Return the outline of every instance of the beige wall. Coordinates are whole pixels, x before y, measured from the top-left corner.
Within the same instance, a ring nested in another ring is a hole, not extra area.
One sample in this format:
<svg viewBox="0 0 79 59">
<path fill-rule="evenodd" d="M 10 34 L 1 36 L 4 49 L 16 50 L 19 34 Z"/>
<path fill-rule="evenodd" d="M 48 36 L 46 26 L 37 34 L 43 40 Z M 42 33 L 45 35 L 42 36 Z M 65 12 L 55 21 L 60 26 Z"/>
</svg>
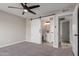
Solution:
<svg viewBox="0 0 79 59">
<path fill-rule="evenodd" d="M 27 19 L 26 20 L 26 41 L 30 42 L 31 40 L 31 20 Z"/>
<path fill-rule="evenodd" d="M 25 33 L 26 35 L 25 31 L 25 27 L 26 25 L 25 24 L 25 20 L 24 19 L 10 14 L 0 11 L 0 47 L 1 47 L 13 44 L 16 42 L 20 42 L 25 40 Z"/>
</svg>

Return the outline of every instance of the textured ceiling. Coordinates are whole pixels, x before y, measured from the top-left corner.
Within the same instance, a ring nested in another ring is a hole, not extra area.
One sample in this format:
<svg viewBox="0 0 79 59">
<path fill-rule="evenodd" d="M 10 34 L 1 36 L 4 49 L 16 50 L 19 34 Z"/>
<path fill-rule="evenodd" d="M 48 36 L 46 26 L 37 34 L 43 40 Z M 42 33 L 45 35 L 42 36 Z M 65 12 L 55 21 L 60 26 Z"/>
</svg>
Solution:
<svg viewBox="0 0 79 59">
<path fill-rule="evenodd" d="M 76 5 L 73 3 L 28 3 L 28 6 L 36 5 L 39 4 L 41 6 L 39 8 L 33 9 L 32 10 L 38 14 L 34 15 L 28 12 L 24 14 L 26 15 L 22 15 L 22 12 L 23 10 L 16 9 L 8 8 L 8 6 L 21 7 L 23 7 L 19 4 L 21 3 L 0 3 L 0 10 L 13 14 L 21 17 L 29 19 L 30 18 L 35 18 L 41 16 L 47 15 L 58 12 L 57 10 L 61 10 L 69 8 L 72 8 Z"/>
</svg>

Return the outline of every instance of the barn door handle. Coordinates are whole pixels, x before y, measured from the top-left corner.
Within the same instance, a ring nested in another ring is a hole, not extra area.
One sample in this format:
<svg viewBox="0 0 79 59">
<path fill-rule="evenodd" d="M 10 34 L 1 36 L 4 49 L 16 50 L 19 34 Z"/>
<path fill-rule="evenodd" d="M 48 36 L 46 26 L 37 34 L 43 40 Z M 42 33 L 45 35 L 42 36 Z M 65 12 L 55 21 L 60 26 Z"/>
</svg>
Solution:
<svg viewBox="0 0 79 59">
<path fill-rule="evenodd" d="M 78 36 L 78 34 L 74 34 L 74 36 Z"/>
</svg>

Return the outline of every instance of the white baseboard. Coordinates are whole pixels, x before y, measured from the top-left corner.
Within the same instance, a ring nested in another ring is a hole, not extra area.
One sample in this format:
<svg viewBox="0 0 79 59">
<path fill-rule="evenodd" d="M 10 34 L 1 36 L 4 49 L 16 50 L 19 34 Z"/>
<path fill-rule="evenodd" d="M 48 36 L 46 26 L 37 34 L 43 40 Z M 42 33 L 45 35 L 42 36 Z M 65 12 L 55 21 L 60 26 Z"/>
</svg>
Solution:
<svg viewBox="0 0 79 59">
<path fill-rule="evenodd" d="M 9 46 L 20 43 L 25 41 L 24 39 L 24 41 L 12 42 L 14 43 L 7 44 L 0 46 L 0 48 Z"/>
</svg>

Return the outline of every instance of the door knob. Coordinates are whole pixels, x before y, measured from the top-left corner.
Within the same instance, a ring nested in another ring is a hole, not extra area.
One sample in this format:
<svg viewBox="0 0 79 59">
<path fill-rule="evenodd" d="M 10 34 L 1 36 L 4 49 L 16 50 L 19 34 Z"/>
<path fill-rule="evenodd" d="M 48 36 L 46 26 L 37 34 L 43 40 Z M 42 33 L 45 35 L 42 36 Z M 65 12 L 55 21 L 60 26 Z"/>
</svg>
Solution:
<svg viewBox="0 0 79 59">
<path fill-rule="evenodd" d="M 78 34 L 74 34 L 74 36 L 78 36 Z"/>
</svg>

